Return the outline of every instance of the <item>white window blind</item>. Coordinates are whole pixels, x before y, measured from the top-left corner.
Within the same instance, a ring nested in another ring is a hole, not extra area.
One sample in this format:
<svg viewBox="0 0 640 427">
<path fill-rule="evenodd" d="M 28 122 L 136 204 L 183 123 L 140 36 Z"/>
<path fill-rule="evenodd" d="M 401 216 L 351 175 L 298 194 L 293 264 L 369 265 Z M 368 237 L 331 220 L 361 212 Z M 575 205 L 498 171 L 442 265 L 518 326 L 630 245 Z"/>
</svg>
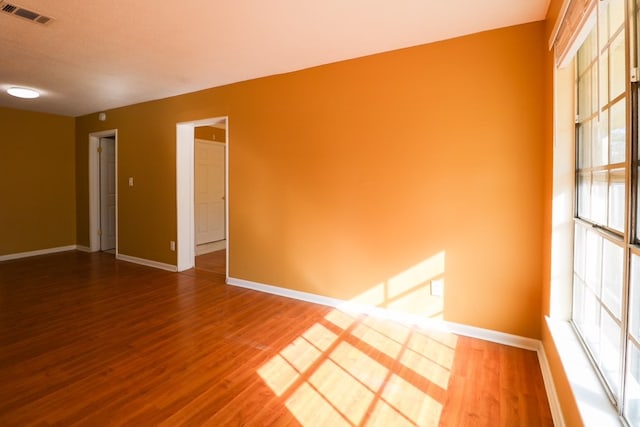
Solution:
<svg viewBox="0 0 640 427">
<path fill-rule="evenodd" d="M 549 42 L 549 49 L 553 48 L 555 53 L 555 62 L 557 67 L 562 67 L 568 63 L 573 57 L 592 27 L 594 22 L 596 4 L 598 0 L 565 0 L 561 7 L 560 12 Z"/>
</svg>

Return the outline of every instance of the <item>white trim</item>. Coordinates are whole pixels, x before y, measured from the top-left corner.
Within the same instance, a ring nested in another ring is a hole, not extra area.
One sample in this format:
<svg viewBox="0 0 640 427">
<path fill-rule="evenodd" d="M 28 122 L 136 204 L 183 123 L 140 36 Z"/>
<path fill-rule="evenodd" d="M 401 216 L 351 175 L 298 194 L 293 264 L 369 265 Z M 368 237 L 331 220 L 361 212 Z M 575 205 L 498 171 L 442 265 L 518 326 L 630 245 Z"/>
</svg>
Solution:
<svg viewBox="0 0 640 427">
<path fill-rule="evenodd" d="M 194 129 L 195 125 L 193 123 L 183 124 L 176 124 L 176 171 L 177 235 L 176 239 L 177 247 L 177 271 L 183 271 L 194 267 L 195 247 L 194 202 Z"/>
<path fill-rule="evenodd" d="M 100 138 L 107 137 L 115 137 L 115 168 L 116 190 L 116 254 L 118 254 L 118 162 L 118 130 L 116 129 L 102 131 L 89 133 L 89 169 L 88 173 L 89 177 L 89 246 L 90 252 L 96 252 L 100 251 L 100 241 L 99 236 L 100 220 L 100 205 L 99 154 L 97 150 L 99 144 Z"/>
<path fill-rule="evenodd" d="M 229 154 L 229 125 L 227 116 L 217 117 L 187 122 L 176 123 L 176 192 L 177 214 L 177 271 L 182 271 L 195 267 L 195 255 L 194 192 L 194 147 L 195 143 L 194 132 L 194 127 L 216 124 L 222 120 L 226 120 L 225 165 L 225 240 L 229 242 L 229 214 L 228 209 L 229 199 L 228 182 L 229 170 L 228 166 Z M 227 266 L 228 264 L 228 251 L 227 253 Z"/>
<path fill-rule="evenodd" d="M 553 319 L 547 316 L 545 318 L 550 331 L 573 395 L 583 422 L 586 427 L 615 426 L 623 426 L 624 424 L 618 415 L 616 410 L 609 399 L 599 378 L 596 373 L 571 325 L 568 321 Z"/>
<path fill-rule="evenodd" d="M 310 293 L 299 291 L 289 289 L 236 278 L 228 277 L 226 282 L 230 285 L 258 291 L 280 296 L 327 306 L 337 308 L 344 308 L 347 301 Z M 354 310 L 344 310 L 347 311 L 356 311 Z M 351 305 L 350 307 L 355 307 L 355 305 Z"/>
<path fill-rule="evenodd" d="M 100 193 L 99 184 L 99 156 L 97 152 L 100 136 L 92 136 L 90 133 L 89 138 L 89 155 L 88 153 L 89 169 L 88 171 L 89 179 L 89 247 L 91 252 L 97 252 L 100 246 L 98 237 L 100 211 L 99 213 L 100 200 L 99 197 Z"/>
<path fill-rule="evenodd" d="M 575 130 L 573 106 L 575 99 L 574 88 L 575 84 L 573 66 L 560 69 L 554 67 L 553 74 L 553 85 L 554 89 L 553 98 L 554 117 L 553 128 L 553 164 L 551 220 L 550 284 L 549 289 L 550 297 L 548 314 L 554 318 L 567 320 L 571 318 L 571 311 L 573 295 L 573 285 L 574 264 L 573 260 L 574 230 L 574 203 L 576 199 L 575 190 L 576 186 L 575 179 L 576 149 L 574 141 L 575 135 Z"/>
<path fill-rule="evenodd" d="M 226 239 L 218 241 L 197 245 L 195 251 L 195 255 L 197 256 L 217 251 L 221 250 L 226 249 Z"/>
<path fill-rule="evenodd" d="M 90 247 L 82 245 L 76 245 L 76 250 L 83 252 L 87 252 L 87 253 L 91 252 L 91 251 Z"/>
<path fill-rule="evenodd" d="M 162 263 L 155 261 L 140 258 L 126 255 L 122 254 L 116 254 L 116 259 L 146 266 L 160 269 L 172 272 L 176 272 L 177 270 L 176 266 L 174 265 Z"/>
<path fill-rule="evenodd" d="M 537 349 L 537 353 L 543 380 L 553 420 L 554 426 L 558 427 L 562 427 L 566 426 L 561 407 L 550 366 L 542 342 L 539 342 L 539 348 Z"/>
<path fill-rule="evenodd" d="M 315 294 L 273 286 L 229 277 L 226 282 L 231 285 L 259 291 L 336 308 L 343 311 L 361 314 L 367 314 L 392 320 L 407 324 L 414 324 L 421 327 L 440 330 L 460 335 L 466 336 L 534 351 L 538 350 L 540 346 L 540 341 L 533 339 L 519 336 L 451 322 L 421 317 L 384 308 L 347 301 Z"/>
<path fill-rule="evenodd" d="M 540 347 L 540 341 L 535 339 L 520 336 L 487 329 L 451 322 L 441 321 L 448 325 L 450 332 L 460 335 L 481 339 L 487 341 L 537 352 Z"/>
<path fill-rule="evenodd" d="M 0 262 L 42 255 L 52 254 L 62 252 L 70 251 L 78 249 L 76 245 L 68 245 L 66 246 L 56 247 L 38 250 L 16 253 L 4 255 L 0 255 Z"/>
<path fill-rule="evenodd" d="M 225 276 L 227 281 L 229 279 L 230 253 L 229 247 L 230 241 L 230 236 L 229 232 L 230 228 L 229 201 L 230 200 L 229 187 L 229 163 L 230 155 L 229 153 L 230 129 L 229 117 L 227 115 L 225 118 L 225 181 L 225 232 L 226 252 L 225 269 L 226 271 Z M 219 120 L 216 124 L 220 124 Z"/>
<path fill-rule="evenodd" d="M 406 324 L 413 324 L 428 329 L 432 329 L 524 349 L 537 352 L 538 359 L 553 420 L 555 426 L 563 427 L 565 424 L 555 386 L 547 358 L 541 341 L 533 339 L 491 330 L 446 321 L 430 319 L 373 306 L 360 304 L 338 299 L 305 292 L 288 289 L 235 278 L 227 277 L 227 284 L 235 286 L 331 307 L 351 313 L 366 314 L 391 320 Z"/>
</svg>

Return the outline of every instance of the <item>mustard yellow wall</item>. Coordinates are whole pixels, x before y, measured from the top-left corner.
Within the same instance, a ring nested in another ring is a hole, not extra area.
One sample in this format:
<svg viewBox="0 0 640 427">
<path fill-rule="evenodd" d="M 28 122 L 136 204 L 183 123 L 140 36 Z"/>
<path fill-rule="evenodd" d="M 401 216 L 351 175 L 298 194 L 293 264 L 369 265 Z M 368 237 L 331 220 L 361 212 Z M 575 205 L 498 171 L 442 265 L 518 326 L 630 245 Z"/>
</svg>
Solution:
<svg viewBox="0 0 640 427">
<path fill-rule="evenodd" d="M 4 108 L 0 108 L 0 255 L 6 255 L 65 246 L 74 245 L 76 240 L 75 191 L 74 118 Z"/>
<path fill-rule="evenodd" d="M 539 339 L 542 283 L 545 140 L 544 125 L 545 53 L 544 22 L 538 22 L 245 82 L 109 111 L 107 122 L 98 122 L 96 114 L 78 118 L 76 131 L 78 188 L 78 241 L 88 244 L 87 133 L 117 127 L 119 172 L 119 251 L 129 255 L 175 265 L 177 255 L 169 250 L 169 241 L 176 238 L 175 123 L 219 116 L 229 116 L 230 277 L 345 299 L 363 297 L 385 307 L 419 302 L 410 310 L 422 309 L 433 302 L 425 293 L 431 278 L 445 280 L 444 301 L 441 311 L 428 313 L 447 320 Z M 126 177 L 135 176 L 136 187 L 127 188 Z"/>
</svg>

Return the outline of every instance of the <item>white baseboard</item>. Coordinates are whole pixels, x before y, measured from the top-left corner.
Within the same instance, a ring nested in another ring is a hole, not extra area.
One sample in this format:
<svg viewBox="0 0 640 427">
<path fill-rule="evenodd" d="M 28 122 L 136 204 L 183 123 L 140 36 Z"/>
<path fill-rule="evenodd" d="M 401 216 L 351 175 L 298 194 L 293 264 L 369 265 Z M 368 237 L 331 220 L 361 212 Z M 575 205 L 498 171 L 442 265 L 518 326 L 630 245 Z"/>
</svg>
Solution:
<svg viewBox="0 0 640 427">
<path fill-rule="evenodd" d="M 541 371 L 553 420 L 554 426 L 559 427 L 564 427 L 566 426 L 557 392 L 546 353 L 541 341 L 538 346 L 537 353 Z"/>
<path fill-rule="evenodd" d="M 228 284 L 304 301 L 323 305 L 339 309 L 343 311 L 361 314 L 367 314 L 396 321 L 407 324 L 412 324 L 423 327 L 475 338 L 529 350 L 538 351 L 541 341 L 533 339 L 461 324 L 435 319 L 430 319 L 415 315 L 394 311 L 389 309 L 352 302 L 305 292 L 288 289 L 229 277 L 227 281 Z"/>
<path fill-rule="evenodd" d="M 259 291 L 267 293 L 290 298 L 332 307 L 337 308 L 345 301 L 329 297 L 288 289 L 235 278 L 229 277 L 227 279 L 227 284 L 235 286 Z"/>
<path fill-rule="evenodd" d="M 91 252 L 89 247 L 81 245 L 67 245 L 69 246 L 58 247 L 26 252 L 17 253 L 4 255 L 0 255 L 0 262 L 42 255 L 52 254 L 62 252 L 77 250 L 84 252 Z M 176 272 L 177 268 L 175 265 L 167 264 L 145 259 L 130 256 L 121 254 L 116 255 L 117 259 L 169 271 Z"/>
<path fill-rule="evenodd" d="M 5 255 L 0 255 L 0 262 L 42 255 L 51 254 L 68 251 L 77 250 L 84 252 L 91 252 L 90 248 L 82 245 L 67 245 L 69 246 L 58 247 L 26 252 L 17 253 Z M 167 264 L 145 259 L 130 256 L 121 254 L 116 255 L 117 259 L 169 271 L 174 272 L 178 271 L 176 265 Z"/>
<path fill-rule="evenodd" d="M 563 427 L 565 425 L 557 394 L 547 359 L 541 341 L 533 339 L 491 330 L 441 320 L 429 319 L 414 315 L 399 312 L 388 309 L 356 303 L 315 294 L 278 287 L 235 278 L 229 277 L 226 282 L 231 285 L 259 291 L 290 298 L 332 307 L 343 311 L 360 314 L 366 314 L 396 321 L 406 324 L 412 324 L 422 327 L 488 341 L 537 352 L 546 391 L 553 419 L 555 426 Z"/>
<path fill-rule="evenodd" d="M 195 255 L 197 256 L 216 251 L 226 249 L 227 245 L 226 244 L 226 240 L 221 240 L 219 241 L 201 244 L 196 246 Z"/>
<path fill-rule="evenodd" d="M 177 272 L 177 266 L 169 264 L 162 263 L 155 261 L 135 257 L 122 254 L 117 254 L 116 259 L 129 262 L 147 266 L 164 270 L 172 272 Z"/>
<path fill-rule="evenodd" d="M 480 339 L 487 341 L 533 351 L 538 351 L 540 345 L 540 341 L 535 339 L 520 336 L 492 330 L 450 322 L 442 321 L 449 326 L 449 331 L 455 334 Z"/>
<path fill-rule="evenodd" d="M 18 259 L 36 256 L 76 250 L 78 245 L 67 245 L 69 246 L 64 246 L 32 251 L 2 255 L 0 255 L 0 262 L 5 261 Z"/>
<path fill-rule="evenodd" d="M 569 321 L 545 317 L 552 338 L 577 406 L 581 418 L 585 427 L 616 426 L 626 425 L 620 418 L 594 368 L 590 361 Z M 545 369 L 549 370 L 548 365 Z"/>
</svg>

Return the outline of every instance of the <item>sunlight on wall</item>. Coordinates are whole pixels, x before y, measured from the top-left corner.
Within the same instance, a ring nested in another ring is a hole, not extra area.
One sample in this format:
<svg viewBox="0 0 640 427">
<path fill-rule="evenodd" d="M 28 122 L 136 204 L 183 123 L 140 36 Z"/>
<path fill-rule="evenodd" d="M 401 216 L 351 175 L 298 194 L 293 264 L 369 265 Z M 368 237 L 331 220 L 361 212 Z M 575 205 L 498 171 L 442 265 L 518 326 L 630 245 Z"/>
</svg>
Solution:
<svg viewBox="0 0 640 427">
<path fill-rule="evenodd" d="M 426 331 L 392 322 L 365 316 L 359 317 L 334 309 L 258 369 L 258 374 L 304 427 L 323 426 L 433 426 L 438 425 L 443 407 L 442 397 L 447 389 L 458 337 L 447 333 Z M 425 265 L 409 273 L 411 280 L 399 275 L 395 279 L 400 285 L 386 290 L 402 295 L 424 282 L 425 271 L 433 271 Z"/>
<path fill-rule="evenodd" d="M 444 278 L 445 268 L 445 251 L 442 251 L 387 280 L 374 286 L 357 297 L 353 298 L 351 302 L 385 308 L 411 315 L 435 319 L 443 319 L 444 297 L 445 282 Z"/>
</svg>

